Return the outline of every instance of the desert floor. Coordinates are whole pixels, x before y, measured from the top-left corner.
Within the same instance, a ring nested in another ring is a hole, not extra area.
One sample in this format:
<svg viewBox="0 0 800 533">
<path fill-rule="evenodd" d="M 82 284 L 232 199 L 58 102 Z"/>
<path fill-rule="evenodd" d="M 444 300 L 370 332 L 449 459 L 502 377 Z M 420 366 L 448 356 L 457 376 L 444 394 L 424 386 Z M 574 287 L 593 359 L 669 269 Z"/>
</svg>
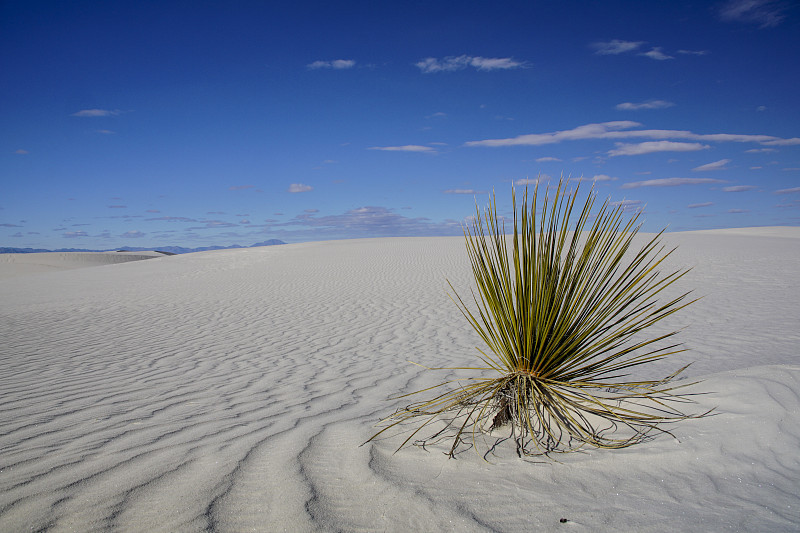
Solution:
<svg viewBox="0 0 800 533">
<path fill-rule="evenodd" d="M 480 341 L 448 296 L 447 279 L 466 296 L 473 281 L 462 238 L 396 238 L 322 242 L 166 256 L 111 264 L 94 258 L 50 260 L 44 267 L 26 267 L 34 258 L 0 264 L 0 531 L 559 531 L 798 531 L 800 523 L 800 227 L 665 233 L 664 244 L 679 247 L 669 260 L 671 267 L 694 267 L 674 288 L 703 298 L 655 328 L 665 331 L 686 326 L 679 336 L 688 351 L 636 371 L 643 377 L 661 377 L 692 360 L 685 379 L 698 380 L 695 412 L 717 407 L 714 415 L 669 426 L 675 438 L 664 434 L 625 450 L 590 450 L 543 459 L 520 459 L 509 442 L 485 456 L 467 449 L 450 461 L 445 444 L 396 450 L 403 437 L 395 436 L 360 446 L 374 432 L 377 421 L 405 403 L 389 397 L 431 386 L 456 374 L 450 371 L 427 371 L 409 361 L 436 367 L 473 365 Z"/>
</svg>

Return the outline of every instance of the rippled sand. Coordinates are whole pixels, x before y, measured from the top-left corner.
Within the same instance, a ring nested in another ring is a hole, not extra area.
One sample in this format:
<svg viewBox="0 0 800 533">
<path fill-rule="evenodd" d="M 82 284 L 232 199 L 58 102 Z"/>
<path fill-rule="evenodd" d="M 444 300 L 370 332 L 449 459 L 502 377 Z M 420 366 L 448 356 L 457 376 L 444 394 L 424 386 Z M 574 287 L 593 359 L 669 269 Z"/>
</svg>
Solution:
<svg viewBox="0 0 800 533">
<path fill-rule="evenodd" d="M 686 377 L 699 380 L 696 411 L 718 406 L 715 416 L 672 425 L 676 440 L 666 435 L 621 451 L 590 450 L 556 457 L 560 462 L 520 460 L 511 446 L 501 446 L 485 461 L 470 449 L 448 461 L 445 447 L 407 448 L 392 454 L 402 440 L 396 437 L 359 447 L 373 432 L 376 421 L 404 403 L 388 396 L 432 386 L 449 374 L 425 371 L 408 360 L 435 367 L 471 364 L 479 341 L 447 295 L 445 278 L 468 294 L 471 273 L 461 238 L 409 238 L 338 241 L 197 253 L 101 266 L 21 275 L 0 280 L 0 531 L 562 531 L 797 531 L 800 520 L 800 228 L 744 232 L 695 232 L 666 234 L 665 243 L 679 246 L 670 264 L 694 267 L 676 290 L 694 289 L 703 298 L 662 328 L 690 326 L 679 336 L 690 350 L 643 373 L 660 376 L 692 360 Z"/>
</svg>

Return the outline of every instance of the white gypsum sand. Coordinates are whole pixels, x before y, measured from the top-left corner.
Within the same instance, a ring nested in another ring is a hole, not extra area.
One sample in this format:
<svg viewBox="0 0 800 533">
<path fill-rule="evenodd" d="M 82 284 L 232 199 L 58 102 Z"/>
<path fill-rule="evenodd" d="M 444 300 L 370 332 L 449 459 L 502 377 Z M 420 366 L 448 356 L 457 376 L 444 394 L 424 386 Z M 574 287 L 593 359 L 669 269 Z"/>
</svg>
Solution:
<svg viewBox="0 0 800 533">
<path fill-rule="evenodd" d="M 54 272 L 73 269 L 116 264 L 120 263 L 150 259 L 156 257 L 162 257 L 167 254 L 153 251 L 133 252 L 120 251 L 118 252 L 55 252 L 33 253 L 18 253 L 0 254 L 0 280 L 5 278 L 16 277 L 44 272 Z"/>
<path fill-rule="evenodd" d="M 197 253 L 108 266 L 0 279 L 0 531 L 43 530 L 205 531 L 558 531 L 796 531 L 800 526 L 800 287 L 800 228 L 665 234 L 664 243 L 679 246 L 668 266 L 694 266 L 675 290 L 693 289 L 702 299 L 657 327 L 664 330 L 689 325 L 678 337 L 690 351 L 636 371 L 659 377 L 693 360 L 685 379 L 704 381 L 688 391 L 703 393 L 689 412 L 718 406 L 714 416 L 668 426 L 677 439 L 665 435 L 624 450 L 589 450 L 539 461 L 518 459 L 511 443 L 500 444 L 485 460 L 471 449 L 448 461 L 448 442 L 422 449 L 410 446 L 393 455 L 401 436 L 358 446 L 374 433 L 377 420 L 405 403 L 387 397 L 437 384 L 449 373 L 427 371 L 407 361 L 438 367 L 470 365 L 480 341 L 446 294 L 446 277 L 460 290 L 473 285 L 462 238 L 406 238 L 336 241 Z"/>
</svg>

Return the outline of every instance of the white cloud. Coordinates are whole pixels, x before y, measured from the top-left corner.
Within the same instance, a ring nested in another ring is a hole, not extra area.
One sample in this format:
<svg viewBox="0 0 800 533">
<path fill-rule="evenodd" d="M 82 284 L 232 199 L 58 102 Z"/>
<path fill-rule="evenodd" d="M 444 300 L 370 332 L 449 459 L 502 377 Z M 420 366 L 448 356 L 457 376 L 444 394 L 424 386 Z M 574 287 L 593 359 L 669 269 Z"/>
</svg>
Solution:
<svg viewBox="0 0 800 533">
<path fill-rule="evenodd" d="M 761 148 L 759 149 L 749 149 L 744 152 L 747 153 L 763 153 L 772 152 L 776 152 L 779 150 L 772 148 Z"/>
<path fill-rule="evenodd" d="M 414 152 L 433 153 L 437 153 L 434 149 L 428 146 L 412 145 L 405 145 L 401 146 L 396 146 L 374 147 L 370 147 L 369 150 L 394 151 Z"/>
<path fill-rule="evenodd" d="M 217 220 L 213 220 L 206 219 L 198 221 L 206 225 L 200 226 L 190 227 L 185 230 L 187 231 L 209 229 L 215 229 L 233 227 L 237 227 L 238 225 L 234 223 L 223 221 Z"/>
<path fill-rule="evenodd" d="M 622 110 L 632 110 L 655 109 L 661 109 L 674 106 L 675 104 L 671 102 L 662 100 L 649 100 L 645 102 L 637 103 L 626 102 L 617 105 L 615 109 Z"/>
<path fill-rule="evenodd" d="M 708 207 L 714 205 L 713 202 L 705 202 L 701 203 L 689 204 L 687 207 L 690 209 L 700 208 L 704 207 Z"/>
<path fill-rule="evenodd" d="M 287 191 L 291 193 L 298 193 L 307 192 L 313 190 L 313 187 L 300 183 L 292 183 L 289 187 Z"/>
<path fill-rule="evenodd" d="M 758 24 L 761 29 L 776 26 L 786 17 L 783 15 L 784 7 L 783 3 L 772 0 L 729 0 L 720 8 L 719 15 L 723 21 L 732 22 L 745 22 Z"/>
<path fill-rule="evenodd" d="M 524 178 L 522 179 L 518 179 L 513 182 L 515 183 L 513 184 L 522 186 L 527 185 L 537 185 L 539 182 L 544 180 L 546 178 Z"/>
<path fill-rule="evenodd" d="M 707 171 L 724 170 L 726 169 L 725 165 L 726 165 L 732 161 L 729 159 L 723 159 L 718 161 L 699 166 L 692 169 L 694 171 Z"/>
<path fill-rule="evenodd" d="M 97 117 L 116 116 L 122 112 L 118 110 L 88 109 L 85 109 L 72 114 L 71 116 L 80 117 Z"/>
<path fill-rule="evenodd" d="M 542 158 L 537 158 L 535 161 L 539 163 L 544 162 L 558 162 L 562 161 L 561 159 L 553 157 L 540 157 Z"/>
<path fill-rule="evenodd" d="M 644 207 L 641 200 L 631 200 L 623 199 L 625 200 L 611 202 L 608 204 L 612 207 L 622 207 L 624 212 L 628 212 L 640 210 L 643 210 Z"/>
<path fill-rule="evenodd" d="M 635 182 L 631 182 L 624 184 L 619 188 L 623 189 L 627 189 L 645 187 L 666 187 L 718 183 L 725 183 L 721 180 L 708 178 L 686 178 L 674 177 L 676 178 L 655 179 Z"/>
<path fill-rule="evenodd" d="M 485 71 L 498 70 L 506 70 L 524 67 L 525 63 L 509 58 L 486 58 L 478 56 L 472 56 L 463 55 L 459 56 L 450 56 L 440 59 L 429 57 L 414 64 L 424 73 L 447 72 L 461 70 L 471 66 L 476 69 Z"/>
<path fill-rule="evenodd" d="M 796 193 L 800 192 L 800 187 L 792 187 L 794 188 L 783 189 L 775 191 L 774 194 L 787 194 Z"/>
<path fill-rule="evenodd" d="M 534 146 L 559 143 L 565 141 L 593 139 L 610 139 L 614 140 L 638 138 L 647 138 L 659 140 L 674 139 L 713 142 L 753 142 L 766 146 L 789 145 L 800 145 L 800 138 L 791 138 L 787 139 L 765 135 L 721 134 L 699 134 L 684 130 L 631 129 L 643 125 L 633 121 L 610 121 L 610 122 L 586 124 L 572 129 L 546 133 L 526 134 L 511 138 L 499 139 L 491 139 L 466 142 L 465 146 L 499 147 L 504 146 Z"/>
<path fill-rule="evenodd" d="M 89 235 L 86 232 L 82 231 L 70 231 L 62 234 L 64 238 L 70 238 L 85 237 Z"/>
<path fill-rule="evenodd" d="M 591 47 L 595 48 L 598 55 L 617 55 L 635 50 L 645 43 L 642 41 L 627 41 L 614 39 L 616 40 L 605 42 L 596 42 L 591 44 Z"/>
<path fill-rule="evenodd" d="M 464 146 L 482 146 L 491 147 L 524 145 L 533 146 L 557 143 L 568 140 L 596 139 L 608 137 L 610 132 L 642 125 L 632 121 L 613 121 L 604 123 L 583 125 L 570 130 L 565 130 L 548 133 L 521 135 L 513 138 L 501 139 L 492 139 L 466 142 Z"/>
<path fill-rule="evenodd" d="M 120 237 L 127 238 L 140 238 L 146 235 L 146 234 L 140 231 L 136 230 L 131 230 L 120 235 Z"/>
<path fill-rule="evenodd" d="M 349 59 L 348 60 L 340 59 L 331 61 L 323 61 L 321 60 L 315 61 L 307 65 L 307 68 L 311 70 L 323 69 L 337 69 L 335 70 L 349 69 L 354 67 L 357 61 Z"/>
<path fill-rule="evenodd" d="M 756 186 L 740 185 L 738 186 L 734 186 L 724 187 L 722 190 L 725 192 L 743 192 L 753 190 L 757 188 Z"/>
<path fill-rule="evenodd" d="M 517 68 L 524 66 L 522 62 L 516 61 L 510 58 L 493 58 L 473 57 L 469 64 L 479 70 L 505 70 Z"/>
<path fill-rule="evenodd" d="M 608 152 L 609 156 L 634 155 L 639 155 L 658 152 L 673 151 L 683 152 L 690 151 L 696 151 L 710 148 L 710 146 L 698 143 L 691 143 L 668 141 L 649 141 L 635 144 L 623 143 L 616 143 L 617 148 L 613 149 Z"/>
<path fill-rule="evenodd" d="M 482 191 L 471 189 L 450 189 L 443 191 L 446 194 L 486 194 L 486 191 Z"/>
<path fill-rule="evenodd" d="M 707 55 L 709 52 L 706 50 L 688 50 L 682 49 L 677 51 L 679 54 L 700 56 Z"/>
<path fill-rule="evenodd" d="M 163 217 L 149 218 L 144 220 L 149 221 L 157 221 L 178 222 L 197 222 L 197 220 L 192 218 L 183 217 L 169 216 L 161 216 Z"/>
<path fill-rule="evenodd" d="M 587 179 L 594 182 L 598 182 L 615 181 L 619 179 L 617 177 L 613 177 L 603 174 L 597 174 L 591 178 Z"/>
<path fill-rule="evenodd" d="M 760 144 L 770 146 L 785 146 L 796 145 L 800 144 L 800 138 L 790 138 L 788 139 L 776 139 L 772 140 L 760 141 L 759 140 Z"/>
<path fill-rule="evenodd" d="M 664 60 L 673 59 L 673 56 L 670 56 L 663 53 L 661 47 L 653 47 L 650 51 L 643 53 L 638 54 L 644 56 L 645 56 L 655 60 Z"/>
</svg>

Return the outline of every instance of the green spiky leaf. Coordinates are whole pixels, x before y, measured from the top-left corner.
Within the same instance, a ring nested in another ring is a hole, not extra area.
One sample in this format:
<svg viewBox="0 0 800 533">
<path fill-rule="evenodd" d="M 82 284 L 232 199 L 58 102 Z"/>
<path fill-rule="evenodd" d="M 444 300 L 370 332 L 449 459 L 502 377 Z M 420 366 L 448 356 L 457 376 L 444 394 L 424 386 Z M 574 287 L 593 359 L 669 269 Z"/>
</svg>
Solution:
<svg viewBox="0 0 800 533">
<path fill-rule="evenodd" d="M 595 196 L 590 193 L 582 207 L 576 208 L 577 189 L 567 193 L 568 181 L 561 180 L 551 199 L 547 189 L 541 202 L 537 184 L 529 204 L 527 187 L 518 208 L 516 194 L 512 186 L 513 232 L 507 236 L 493 195 L 484 213 L 477 207 L 472 225 L 464 227 L 465 241 L 476 285 L 472 295 L 472 309 L 450 284 L 453 300 L 488 348 L 479 350 L 482 376 L 441 384 L 409 396 L 457 383 L 458 387 L 405 407 L 383 421 L 388 425 L 369 440 L 374 439 L 388 429 L 422 417 L 419 426 L 400 444 L 400 449 L 437 418 L 447 422 L 432 438 L 452 436 L 451 457 L 468 435 L 487 434 L 508 426 L 521 455 L 573 450 L 585 445 L 619 449 L 641 441 L 653 430 L 661 430 L 669 422 L 707 414 L 687 415 L 675 406 L 688 400 L 671 383 L 686 367 L 662 379 L 627 380 L 628 370 L 685 351 L 671 339 L 678 331 L 647 336 L 648 328 L 690 304 L 688 291 L 661 304 L 655 297 L 686 275 L 687 269 L 664 274 L 658 269 L 672 252 L 660 244 L 663 231 L 646 241 L 637 251 L 632 245 L 640 228 L 638 212 L 625 222 L 623 206 L 614 207 L 607 199 L 592 217 Z M 537 221 L 537 206 L 542 212 Z"/>
</svg>

